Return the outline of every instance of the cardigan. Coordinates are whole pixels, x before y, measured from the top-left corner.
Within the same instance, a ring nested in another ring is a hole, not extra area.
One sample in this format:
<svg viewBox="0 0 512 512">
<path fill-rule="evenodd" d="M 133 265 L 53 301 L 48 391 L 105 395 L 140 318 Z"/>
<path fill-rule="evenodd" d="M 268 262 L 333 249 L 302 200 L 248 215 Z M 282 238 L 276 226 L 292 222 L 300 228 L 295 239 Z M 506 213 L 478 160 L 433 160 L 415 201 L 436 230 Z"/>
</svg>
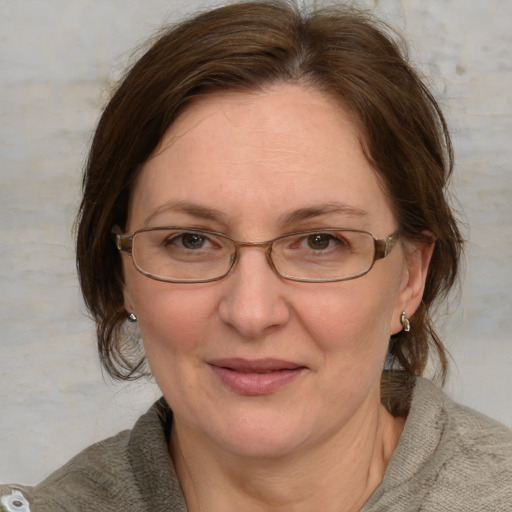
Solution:
<svg viewBox="0 0 512 512">
<path fill-rule="evenodd" d="M 512 431 L 491 419 L 453 401 L 427 379 L 416 378 L 410 407 L 401 438 L 388 464 L 383 480 L 363 507 L 361 512 L 508 512 L 512 511 Z M 172 423 L 172 413 L 162 398 L 152 406 L 137 422 L 133 428 L 89 447 L 39 484 L 31 487 L 13 484 L 0 486 L 0 511 L 5 512 L 119 512 L 187 512 L 186 504 L 168 449 L 169 434 Z"/>
</svg>

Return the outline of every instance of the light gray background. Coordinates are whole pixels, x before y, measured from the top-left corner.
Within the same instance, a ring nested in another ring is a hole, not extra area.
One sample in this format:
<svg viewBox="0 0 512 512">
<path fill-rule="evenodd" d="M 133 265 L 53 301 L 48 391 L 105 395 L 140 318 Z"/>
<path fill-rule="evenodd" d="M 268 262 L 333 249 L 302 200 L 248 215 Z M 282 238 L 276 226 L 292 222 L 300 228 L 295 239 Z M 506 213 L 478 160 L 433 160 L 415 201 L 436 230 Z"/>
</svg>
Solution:
<svg viewBox="0 0 512 512">
<path fill-rule="evenodd" d="M 118 78 L 133 49 L 164 22 L 181 18 L 187 11 L 213 4 L 205 0 L 22 0 L 0 0 L 0 477 L 0 481 L 34 483 L 90 443 L 128 427 L 158 394 L 150 382 L 116 385 L 103 378 L 97 362 L 92 325 L 81 302 L 74 267 L 72 225 L 79 198 L 80 173 L 94 125 L 112 82 Z M 511 269 L 512 205 L 512 0 L 361 0 L 359 6 L 370 7 L 407 34 L 415 61 L 421 64 L 446 112 L 453 134 L 457 158 L 457 177 L 453 186 L 470 226 L 466 283 L 458 306 L 455 300 L 446 318 L 445 339 L 456 361 L 446 390 L 456 398 L 512 426 Z"/>
</svg>

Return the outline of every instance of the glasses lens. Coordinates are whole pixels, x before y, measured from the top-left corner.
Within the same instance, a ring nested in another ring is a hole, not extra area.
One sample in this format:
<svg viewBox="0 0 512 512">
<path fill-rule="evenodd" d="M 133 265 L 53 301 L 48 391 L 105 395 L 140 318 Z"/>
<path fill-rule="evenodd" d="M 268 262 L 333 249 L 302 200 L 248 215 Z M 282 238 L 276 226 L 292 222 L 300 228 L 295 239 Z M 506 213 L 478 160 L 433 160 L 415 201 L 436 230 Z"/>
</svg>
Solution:
<svg viewBox="0 0 512 512">
<path fill-rule="evenodd" d="M 326 230 L 316 232 L 302 233 L 283 237 L 275 241 L 272 247 L 272 259 L 277 271 L 284 277 L 293 279 L 317 281 L 343 280 L 363 275 L 371 268 L 374 260 L 375 246 L 373 237 L 368 233 L 355 231 L 337 230 Z"/>
<path fill-rule="evenodd" d="M 229 270 L 235 250 L 235 246 L 231 240 L 221 235 L 201 231 L 166 228 L 137 232 L 133 238 L 132 254 L 135 265 L 143 273 L 160 280 L 177 281 L 198 281 L 214 279 L 222 276 Z"/>
</svg>

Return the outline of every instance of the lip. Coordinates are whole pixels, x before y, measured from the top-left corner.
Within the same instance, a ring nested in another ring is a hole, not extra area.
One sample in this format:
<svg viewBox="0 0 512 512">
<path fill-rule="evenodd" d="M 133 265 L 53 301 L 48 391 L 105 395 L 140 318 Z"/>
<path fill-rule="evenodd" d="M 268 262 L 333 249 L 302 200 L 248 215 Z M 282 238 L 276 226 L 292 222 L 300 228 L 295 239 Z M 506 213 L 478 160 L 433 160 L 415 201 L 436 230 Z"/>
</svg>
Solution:
<svg viewBox="0 0 512 512">
<path fill-rule="evenodd" d="M 208 361 L 210 367 L 221 382 L 232 390 L 240 394 L 257 396 L 269 394 L 274 392 L 293 381 L 307 370 L 305 366 L 285 360 L 267 358 L 267 359 L 250 360 L 239 358 L 228 358 Z"/>
</svg>

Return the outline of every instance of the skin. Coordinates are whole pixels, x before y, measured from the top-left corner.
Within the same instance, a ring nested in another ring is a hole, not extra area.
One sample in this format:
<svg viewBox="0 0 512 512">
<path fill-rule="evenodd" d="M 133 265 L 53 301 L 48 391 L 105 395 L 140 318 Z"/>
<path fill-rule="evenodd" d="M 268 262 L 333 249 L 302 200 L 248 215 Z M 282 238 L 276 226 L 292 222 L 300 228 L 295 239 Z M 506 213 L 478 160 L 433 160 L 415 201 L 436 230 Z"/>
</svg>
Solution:
<svg viewBox="0 0 512 512">
<path fill-rule="evenodd" d="M 331 283 L 301 283 L 284 280 L 272 271 L 261 247 L 244 247 L 234 270 L 222 281 L 200 284 L 170 284 L 149 279 L 135 270 L 129 253 L 124 255 L 125 308 L 136 314 L 151 371 L 175 415 L 170 447 L 190 511 L 359 510 L 380 482 L 403 427 L 403 418 L 394 418 L 380 405 L 380 379 L 390 335 L 401 330 L 400 313 L 405 310 L 411 317 L 421 301 L 432 246 L 406 246 L 401 240 L 386 258 L 376 262 L 369 274 L 354 280 Z M 306 86 L 279 84 L 260 92 L 212 94 L 195 103 L 174 122 L 141 172 L 132 195 L 127 232 L 150 226 L 178 225 L 219 231 L 243 241 L 265 241 L 285 233 L 308 228 L 345 227 L 367 230 L 383 239 L 398 228 L 387 196 L 361 150 L 357 127 L 349 112 L 328 96 Z M 235 391 L 221 381 L 208 363 L 215 358 L 274 358 L 293 362 L 305 368 L 296 378 L 272 392 L 254 396 Z"/>
</svg>

